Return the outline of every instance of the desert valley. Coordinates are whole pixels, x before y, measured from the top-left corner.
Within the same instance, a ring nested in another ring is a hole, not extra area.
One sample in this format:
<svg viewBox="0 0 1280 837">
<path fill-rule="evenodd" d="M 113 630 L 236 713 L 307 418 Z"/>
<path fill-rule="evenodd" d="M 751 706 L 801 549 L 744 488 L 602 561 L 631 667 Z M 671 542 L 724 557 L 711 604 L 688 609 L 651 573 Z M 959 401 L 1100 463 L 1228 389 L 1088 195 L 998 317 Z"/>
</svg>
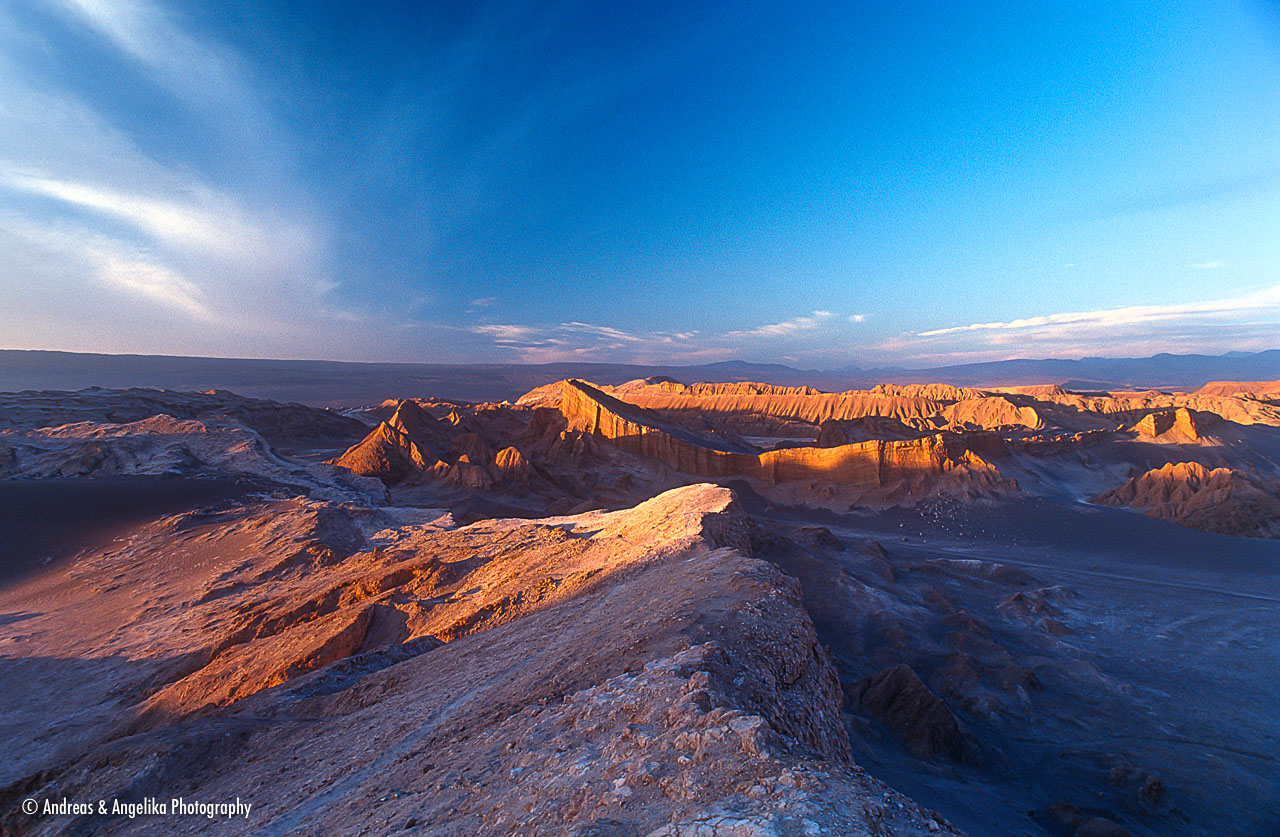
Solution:
<svg viewBox="0 0 1280 837">
<path fill-rule="evenodd" d="M 385 837 L 1280 837 L 1280 4 L 1265 0 L 1033 3 L 493 0 L 318 3 L 295 0 L 0 0 L 0 837 Z"/>
<path fill-rule="evenodd" d="M 465 402 L 423 394 L 337 410 L 210 392 L 132 388 L 0 394 L 2 733 L 7 752 L 0 783 L 3 834 L 553 834 L 631 837 L 764 837 L 768 835 L 1251 835 L 1280 829 L 1280 686 L 1274 630 L 1280 595 L 1280 382 L 1212 382 L 1189 390 L 1081 391 L 1051 383 L 988 388 L 904 383 L 843 392 L 751 382 L 698 382 L 651 376 L 611 386 L 573 378 L 537 386 L 513 400 Z M 27 816 L 24 800 L 150 800 L 251 803 L 248 817 Z"/>
</svg>

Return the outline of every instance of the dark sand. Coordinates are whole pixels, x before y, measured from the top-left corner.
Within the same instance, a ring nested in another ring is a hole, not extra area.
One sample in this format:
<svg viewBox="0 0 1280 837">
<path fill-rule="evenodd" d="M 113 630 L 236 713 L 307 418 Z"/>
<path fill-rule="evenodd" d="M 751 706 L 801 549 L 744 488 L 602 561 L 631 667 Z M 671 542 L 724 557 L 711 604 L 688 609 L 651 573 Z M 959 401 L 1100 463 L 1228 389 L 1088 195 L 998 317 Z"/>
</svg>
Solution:
<svg viewBox="0 0 1280 837">
<path fill-rule="evenodd" d="M 995 614 L 992 595 L 980 585 L 933 575 L 927 580 L 980 620 L 1021 662 L 1039 671 L 1042 689 L 1030 692 L 1026 714 L 997 726 L 961 717 L 989 749 L 986 763 L 921 762 L 892 741 L 855 746 L 855 759 L 874 775 L 943 814 L 973 837 L 1050 834 L 1028 814 L 1054 802 L 1070 803 L 1117 820 L 1133 835 L 1280 835 L 1280 643 L 1274 632 L 1280 620 L 1280 543 L 1203 533 L 1122 510 L 1049 500 L 1029 499 L 989 507 L 936 504 L 864 516 L 771 506 L 766 512 L 777 518 L 827 526 L 847 544 L 871 537 L 888 548 L 895 564 L 941 559 L 983 559 L 1029 572 L 1036 586 L 1063 585 L 1078 594 L 1061 605 L 1072 633 L 1055 641 L 1051 659 L 1037 658 L 1044 646 L 1028 642 L 1026 629 Z M 1175 810 L 1161 815 L 1145 810 L 1108 781 L 1108 769 L 1119 760 L 1159 775 Z M 840 665 L 862 653 L 858 641 L 827 634 Z M 907 662 L 925 671 L 938 662 L 924 654 Z M 758 512 L 767 510 L 759 498 L 751 498 Z M 909 573 L 898 580 L 911 586 Z"/>
<path fill-rule="evenodd" d="M 103 479 L 0 480 L 0 584 L 6 584 L 36 573 L 84 549 L 100 546 L 135 526 L 180 512 L 237 499 L 262 487 L 249 481 L 225 479 L 181 479 L 146 477 L 123 477 Z"/>
</svg>

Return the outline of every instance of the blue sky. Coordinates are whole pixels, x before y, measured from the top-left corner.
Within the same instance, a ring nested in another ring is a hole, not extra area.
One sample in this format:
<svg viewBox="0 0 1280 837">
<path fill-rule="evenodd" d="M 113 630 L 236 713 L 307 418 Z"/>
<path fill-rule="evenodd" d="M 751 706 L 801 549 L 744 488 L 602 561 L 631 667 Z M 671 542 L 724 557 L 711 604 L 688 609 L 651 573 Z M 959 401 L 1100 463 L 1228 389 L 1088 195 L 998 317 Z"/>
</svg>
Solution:
<svg viewBox="0 0 1280 837">
<path fill-rule="evenodd" d="M 700 362 L 738 358 L 815 367 L 925 365 L 995 358 L 1203 352 L 1280 348 L 1280 14 L 1265 2 L 853 3 L 444 4 L 180 3 L 157 0 L 14 0 L 0 8 L 0 345 L 10 348 L 367 360 Z"/>
</svg>

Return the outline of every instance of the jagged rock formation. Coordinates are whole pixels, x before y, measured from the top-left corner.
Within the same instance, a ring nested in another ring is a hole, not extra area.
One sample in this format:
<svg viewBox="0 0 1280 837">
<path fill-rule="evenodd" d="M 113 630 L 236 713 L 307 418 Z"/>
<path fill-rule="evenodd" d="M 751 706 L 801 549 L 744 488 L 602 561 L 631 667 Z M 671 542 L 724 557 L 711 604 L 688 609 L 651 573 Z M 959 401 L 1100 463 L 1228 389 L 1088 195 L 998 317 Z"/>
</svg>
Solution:
<svg viewBox="0 0 1280 837">
<path fill-rule="evenodd" d="M 508 446 L 499 451 L 493 459 L 492 473 L 494 481 L 514 485 L 520 485 L 527 484 L 533 475 L 532 467 L 527 459 L 514 446 Z"/>
<path fill-rule="evenodd" d="M 821 423 L 818 428 L 817 447 L 837 447 L 843 445 L 876 440 L 908 440 L 917 439 L 929 434 L 911 427 L 895 419 L 875 416 L 867 416 L 859 419 L 849 420 L 828 420 Z"/>
<path fill-rule="evenodd" d="M 818 480 L 850 488 L 905 493 L 929 492 L 928 481 L 947 475 L 967 478 L 982 488 L 995 488 L 999 481 L 998 472 L 970 447 L 966 438 L 935 435 L 908 441 L 871 441 L 828 448 L 808 447 L 785 448 L 757 454 L 726 449 L 714 441 L 697 437 L 660 419 L 652 412 L 618 400 L 581 381 L 567 381 L 563 387 L 558 407 L 571 428 L 608 440 L 612 444 L 682 472 L 707 477 L 747 477 L 767 485 Z"/>
<path fill-rule="evenodd" d="M 249 821 L 183 820 L 187 833 L 390 832 L 421 827 L 439 835 L 590 834 L 602 824 L 638 835 L 829 833 L 919 835 L 954 832 L 944 820 L 883 786 L 851 763 L 837 676 L 806 615 L 795 582 L 749 553 L 746 521 L 727 490 L 702 484 L 672 491 L 629 510 L 539 521 L 492 520 L 457 529 L 446 519 L 312 503 L 247 507 L 215 521 L 196 517 L 169 520 L 138 533 L 129 547 L 94 556 L 78 575 L 42 581 L 64 590 L 57 607 L 34 618 L 16 647 L 33 674 L 51 648 L 86 659 L 131 659 L 132 666 L 99 669 L 91 684 L 76 670 L 46 666 L 37 679 L 62 693 L 59 717 L 17 717 L 31 706 L 11 693 L 0 713 L 5 728 L 24 731 L 0 772 L 3 829 L 38 834 L 90 826 L 89 818 L 23 819 L 18 801 L 55 792 L 76 798 L 184 795 L 213 801 L 249 793 L 255 809 Z M 172 819 L 94 817 L 94 832 L 172 833 Z M 141 612 L 124 606 L 140 584 L 149 606 Z M 75 735 L 49 736 L 47 726 L 71 722 Z M 170 572 L 151 572 L 160 552 Z"/>
<path fill-rule="evenodd" d="M 1062 386 L 1055 384 L 993 387 L 991 392 L 1030 396 L 1037 399 L 1051 399 L 1068 396 L 1068 392 Z"/>
<path fill-rule="evenodd" d="M 443 404 L 430 405 L 445 415 L 437 419 L 417 400 L 400 401 L 394 413 L 361 441 L 333 460 L 332 464 L 362 475 L 377 477 L 416 504 L 453 501 L 497 492 L 516 493 L 535 498 L 543 494 L 547 505 L 566 492 L 557 489 L 517 446 L 531 447 L 540 431 L 531 434 L 531 410 L 510 411 L 482 405 L 469 409 L 465 418 L 455 405 Z"/>
<path fill-rule="evenodd" d="M 1162 466 L 1131 479 L 1123 485 L 1097 496 L 1093 501 L 1102 504 L 1136 508 L 1151 516 L 1205 531 L 1252 537 L 1280 537 L 1280 484 L 1227 468 L 1209 469 L 1193 461 Z"/>
<path fill-rule="evenodd" d="M 990 395 L 982 397 L 971 398 L 949 404 L 941 413 L 949 427 L 972 430 L 1019 428 L 1038 430 L 1046 427 L 1046 422 L 1034 407 L 1016 404 L 1009 398 L 997 395 Z"/>
<path fill-rule="evenodd" d="M 381 423 L 330 467 L 280 455 L 264 437 L 236 419 L 171 417 L 0 430 L 0 475 L 28 478 L 156 474 L 255 477 L 208 507 L 156 521 L 182 504 L 131 519 L 51 558 L 34 553 L 14 583 L 0 583 L 0 676 L 11 693 L 0 714 L 11 756 L 0 773 L 0 831 L 172 833 L 171 821 L 21 821 L 12 813 L 25 797 L 181 794 L 214 799 L 269 786 L 245 831 L 273 833 L 618 834 L 906 834 L 946 832 L 947 824 L 873 781 L 849 760 L 872 759 L 876 772 L 986 830 L 1034 828 L 1026 813 L 1056 799 L 1087 807 L 1053 822 L 1087 830 L 1104 820 L 1159 834 L 1194 793 L 1196 764 L 1172 765 L 1165 777 L 1112 766 L 1113 746 L 1136 764 L 1159 764 L 1179 723 L 1209 729 L 1196 687 L 1262 650 L 1267 623 L 1248 627 L 1244 608 L 1267 608 L 1267 591 L 1238 597 L 1228 625 L 1202 643 L 1194 634 L 1217 620 L 1183 618 L 1196 589 L 1174 573 L 1164 595 L 1148 598 L 1140 582 L 1178 542 L 1173 527 L 1079 504 L 1084 497 L 1216 531 L 1250 535 L 1280 534 L 1273 402 L 1250 394 L 1073 393 L 1054 386 L 994 392 L 931 385 L 829 395 L 810 388 L 641 380 L 610 388 L 566 380 L 517 404 L 464 404 L 413 398 L 370 409 Z M 1166 622 L 1122 623 L 1112 586 L 1127 584 L 1150 609 L 1171 601 Z M 1261 580 L 1268 544 L 1218 541 L 1214 578 L 1228 578 L 1236 548 Z M 1260 787 L 1257 770 L 1231 758 L 1219 752 L 1238 787 Z M 1166 664 L 1117 669 L 1116 642 Z M 1238 705 L 1271 707 L 1267 682 L 1239 687 Z M 1067 556 L 1068 579 L 1042 577 L 1059 559 L 1041 540 L 1055 537 Z M 1085 527 L 1089 572 L 1063 525 Z M 1111 543 L 1153 560 L 1106 564 Z M 860 416 L 814 420 L 841 405 L 872 405 Z M 1270 719 L 1242 728 L 1256 741 L 1274 738 Z M 1088 707 L 1090 740 L 1081 740 L 1081 707 Z M 741 487 L 742 506 L 725 489 L 700 480 Z M 1235 747 L 1219 726 L 1204 734 Z"/>
<path fill-rule="evenodd" d="M 942 385 L 878 386 L 868 391 L 825 393 L 807 388 L 780 388 L 757 384 L 684 385 L 669 383 L 647 386 L 631 383 L 625 392 L 602 388 L 628 402 L 673 417 L 693 413 L 725 417 L 762 416 L 817 425 L 828 419 L 847 420 L 870 416 L 892 417 L 921 430 L 966 425 L 990 430 L 1013 426 L 1034 429 L 1053 427 L 1060 430 L 1119 429 L 1123 423 L 1133 424 L 1152 411 L 1183 408 L 1214 414 L 1236 423 L 1280 426 L 1280 408 L 1248 393 L 1223 395 L 1224 390 L 1213 384 L 1192 395 L 1155 392 L 1117 392 L 1104 395 L 1071 393 L 1056 385 L 1000 388 L 988 391 Z M 538 397 L 530 399 L 551 407 L 559 400 L 560 384 L 534 390 Z"/>
<path fill-rule="evenodd" d="M 1201 457 L 1208 466 L 1227 444 L 1240 464 L 1266 470 L 1278 452 L 1254 447 L 1260 439 L 1246 428 L 1280 421 L 1280 410 L 1263 401 L 1233 396 L 1191 396 L 1153 392 L 1080 395 L 1055 386 L 1012 387 L 990 392 L 942 385 L 882 386 L 866 392 L 824 393 L 812 388 L 743 383 L 680 384 L 666 379 L 644 379 L 609 388 L 570 379 L 532 391 L 513 405 L 412 405 L 432 423 L 431 442 L 394 430 L 391 420 L 334 462 L 400 486 L 439 486 L 429 502 L 452 503 L 467 493 L 533 491 L 568 508 L 597 496 L 601 485 L 612 482 L 609 502 L 626 502 L 689 479 L 746 480 L 779 501 L 818 503 L 831 508 L 913 503 L 936 492 L 974 498 L 1018 490 L 1038 491 L 1049 460 L 1086 461 L 1097 473 L 1077 472 L 1078 496 L 1092 496 L 1109 487 L 1101 480 L 1123 467 L 1146 470 L 1163 463 L 1141 443 L 1201 448 L 1204 454 L 1181 451 L 1167 458 Z M 493 452 L 511 447 L 527 463 L 509 483 Z M 581 476 L 597 475 L 592 489 Z"/>
<path fill-rule="evenodd" d="M 945 384 L 911 384 L 905 385 L 879 384 L 871 389 L 870 392 L 897 397 L 912 398 L 924 398 L 932 401 L 951 402 L 980 398 L 987 394 L 982 390 Z"/>
<path fill-rule="evenodd" d="M 1128 429 L 1145 438 L 1185 443 L 1193 443 L 1201 441 L 1204 430 L 1213 424 L 1216 417 L 1211 414 L 1197 412 L 1183 407 L 1171 410 L 1162 410 L 1151 413 Z"/>
<path fill-rule="evenodd" d="M 1250 397 L 1174 394 L 1155 392 L 1114 392 L 1106 395 L 1084 395 L 1073 393 L 1045 398 L 1044 403 L 1058 405 L 1080 413 L 1093 414 L 1101 419 L 1108 419 L 1133 424 L 1152 411 L 1186 408 L 1201 413 L 1211 413 L 1224 420 L 1244 425 L 1280 426 L 1280 408 L 1273 404 Z"/>
<path fill-rule="evenodd" d="M 927 424 L 930 418 L 939 414 L 939 402 L 927 398 L 890 395 L 876 392 L 824 393 L 807 387 L 783 388 L 756 384 L 664 385 L 632 389 L 625 394 L 625 400 L 632 404 L 671 415 L 698 413 L 711 416 L 766 416 L 777 419 L 794 420 L 816 425 L 828 419 L 847 420 L 870 416 L 891 417 L 910 424 Z"/>
<path fill-rule="evenodd" d="M 914 756 L 924 759 L 942 757 L 958 760 L 966 755 L 967 741 L 954 715 L 944 702 L 931 692 L 909 665 L 904 663 L 885 669 L 846 687 L 846 695 L 855 706 L 890 729 Z"/>
<path fill-rule="evenodd" d="M 427 469 L 439 461 L 440 456 L 453 440 L 456 431 L 454 425 L 438 421 L 412 400 L 401 401 L 392 417 L 378 425 L 371 433 L 331 462 L 354 473 L 394 482 Z"/>
</svg>

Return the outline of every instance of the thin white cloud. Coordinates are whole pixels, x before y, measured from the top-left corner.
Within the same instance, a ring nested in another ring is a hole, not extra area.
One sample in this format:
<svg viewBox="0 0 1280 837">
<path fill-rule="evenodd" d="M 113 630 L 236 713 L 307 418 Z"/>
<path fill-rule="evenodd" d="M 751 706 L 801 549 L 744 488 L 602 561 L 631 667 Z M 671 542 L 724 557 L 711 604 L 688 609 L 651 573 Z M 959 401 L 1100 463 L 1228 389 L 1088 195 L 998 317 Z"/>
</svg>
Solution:
<svg viewBox="0 0 1280 837">
<path fill-rule="evenodd" d="M 853 314 L 848 317 L 848 321 L 852 323 L 864 323 L 867 318 L 867 314 Z"/>
<path fill-rule="evenodd" d="M 201 293 L 196 285 L 163 265 L 140 259 L 124 257 L 105 251 L 87 253 L 91 258 L 98 262 L 98 273 L 103 280 L 122 289 L 182 310 L 201 319 L 214 319 L 201 300 Z"/>
<path fill-rule="evenodd" d="M 559 325 L 558 330 L 563 332 L 578 333 L 603 337 L 622 342 L 634 342 L 643 339 L 638 336 L 615 328 L 578 322 L 567 322 Z"/>
<path fill-rule="evenodd" d="M 500 343 L 520 343 L 542 339 L 543 332 L 541 329 L 531 326 L 527 326 L 507 324 L 488 324 L 470 327 L 471 332 L 490 337 Z"/>
<path fill-rule="evenodd" d="M 27 193 L 51 198 L 72 206 L 93 211 L 131 226 L 137 230 L 176 247 L 196 249 L 225 258 L 264 258 L 283 249 L 293 250 L 302 246 L 300 232 L 267 228 L 267 224 L 249 217 L 229 198 L 205 187 L 193 186 L 188 188 L 188 200 L 184 203 L 141 194 L 131 194 L 87 183 L 75 182 L 14 172 L 0 173 L 0 184 Z"/>
<path fill-rule="evenodd" d="M 468 327 L 467 331 L 491 339 L 495 345 L 514 352 L 523 360 L 533 362 L 568 360 L 609 360 L 647 363 L 670 362 L 701 362 L 739 357 L 763 338 L 770 338 L 769 345 L 786 344 L 787 338 L 808 339 L 828 333 L 821 326 L 855 320 L 824 310 L 816 310 L 807 315 L 750 329 L 713 333 L 694 331 L 651 331 L 631 332 L 609 326 L 572 321 L 546 326 L 506 324 L 485 324 Z"/>
<path fill-rule="evenodd" d="M 206 306 L 203 293 L 197 284 L 151 254 L 105 237 L 90 238 L 49 228 L 41 228 L 10 220 L 4 227 L 31 245 L 54 257 L 80 264 L 100 285 L 189 315 L 199 320 L 212 321 L 218 319 Z"/>
<path fill-rule="evenodd" d="M 759 326 L 748 330 L 732 331 L 725 333 L 728 338 L 772 338 L 793 336 L 801 332 L 812 331 L 833 317 L 832 312 L 821 310 L 815 310 L 808 316 L 802 316 L 776 323 Z"/>
<path fill-rule="evenodd" d="M 1190 266 L 1195 269 L 1202 270 L 1215 270 L 1224 266 L 1223 262 L 1219 260 L 1211 260 L 1203 262 L 1190 264 Z"/>
<path fill-rule="evenodd" d="M 1192 303 L 1164 305 L 1131 306 L 1082 312 L 1057 313 L 1002 322 L 987 322 L 920 332 L 918 336 L 927 338 L 975 332 L 1023 331 L 1050 328 L 1058 330 L 1100 326 L 1111 328 L 1177 320 L 1187 320 L 1280 309 L 1280 284 L 1236 297 Z"/>
<path fill-rule="evenodd" d="M 157 81 L 157 103 L 185 105 L 210 144 L 236 164 L 219 175 L 201 167 L 198 160 L 160 159 L 119 128 L 105 106 L 59 77 L 44 75 L 31 54 L 61 56 L 64 45 L 56 36 L 31 26 L 16 38 L 11 21 L 0 7 L 0 176 L 0 229 L 27 251 L 0 255 L 0 291 L 21 292 L 16 286 L 36 275 L 58 276 L 63 287 L 119 296 L 118 326 L 95 322 L 90 308 L 65 307 L 61 316 L 73 318 L 84 334 L 132 331 L 138 350 L 154 350 L 150 341 L 160 317 L 192 327 L 218 325 L 199 336 L 215 346 L 230 333 L 270 335 L 281 340 L 322 333 L 329 323 L 353 319 L 331 296 L 339 284 L 321 268 L 328 237 L 312 203 L 277 161 L 291 156 L 291 137 L 265 116 L 250 78 L 240 72 L 234 55 L 185 31 L 179 19 L 161 4 L 136 0 L 47 0 L 47 5 L 69 25 L 81 24 L 100 35 L 105 57 L 139 64 Z M 23 290 L 28 306 L 47 308 Z M 112 63 L 104 58 L 104 72 L 112 72 Z"/>
<path fill-rule="evenodd" d="M 250 128 L 263 115 L 255 103 L 251 85 L 232 54 L 205 40 L 198 39 L 187 32 L 173 13 L 163 5 L 145 0 L 50 0 L 50 5 L 95 32 L 123 54 L 142 65 L 156 81 L 185 102 L 200 109 L 214 108 L 237 113 L 243 128 Z"/>
</svg>

